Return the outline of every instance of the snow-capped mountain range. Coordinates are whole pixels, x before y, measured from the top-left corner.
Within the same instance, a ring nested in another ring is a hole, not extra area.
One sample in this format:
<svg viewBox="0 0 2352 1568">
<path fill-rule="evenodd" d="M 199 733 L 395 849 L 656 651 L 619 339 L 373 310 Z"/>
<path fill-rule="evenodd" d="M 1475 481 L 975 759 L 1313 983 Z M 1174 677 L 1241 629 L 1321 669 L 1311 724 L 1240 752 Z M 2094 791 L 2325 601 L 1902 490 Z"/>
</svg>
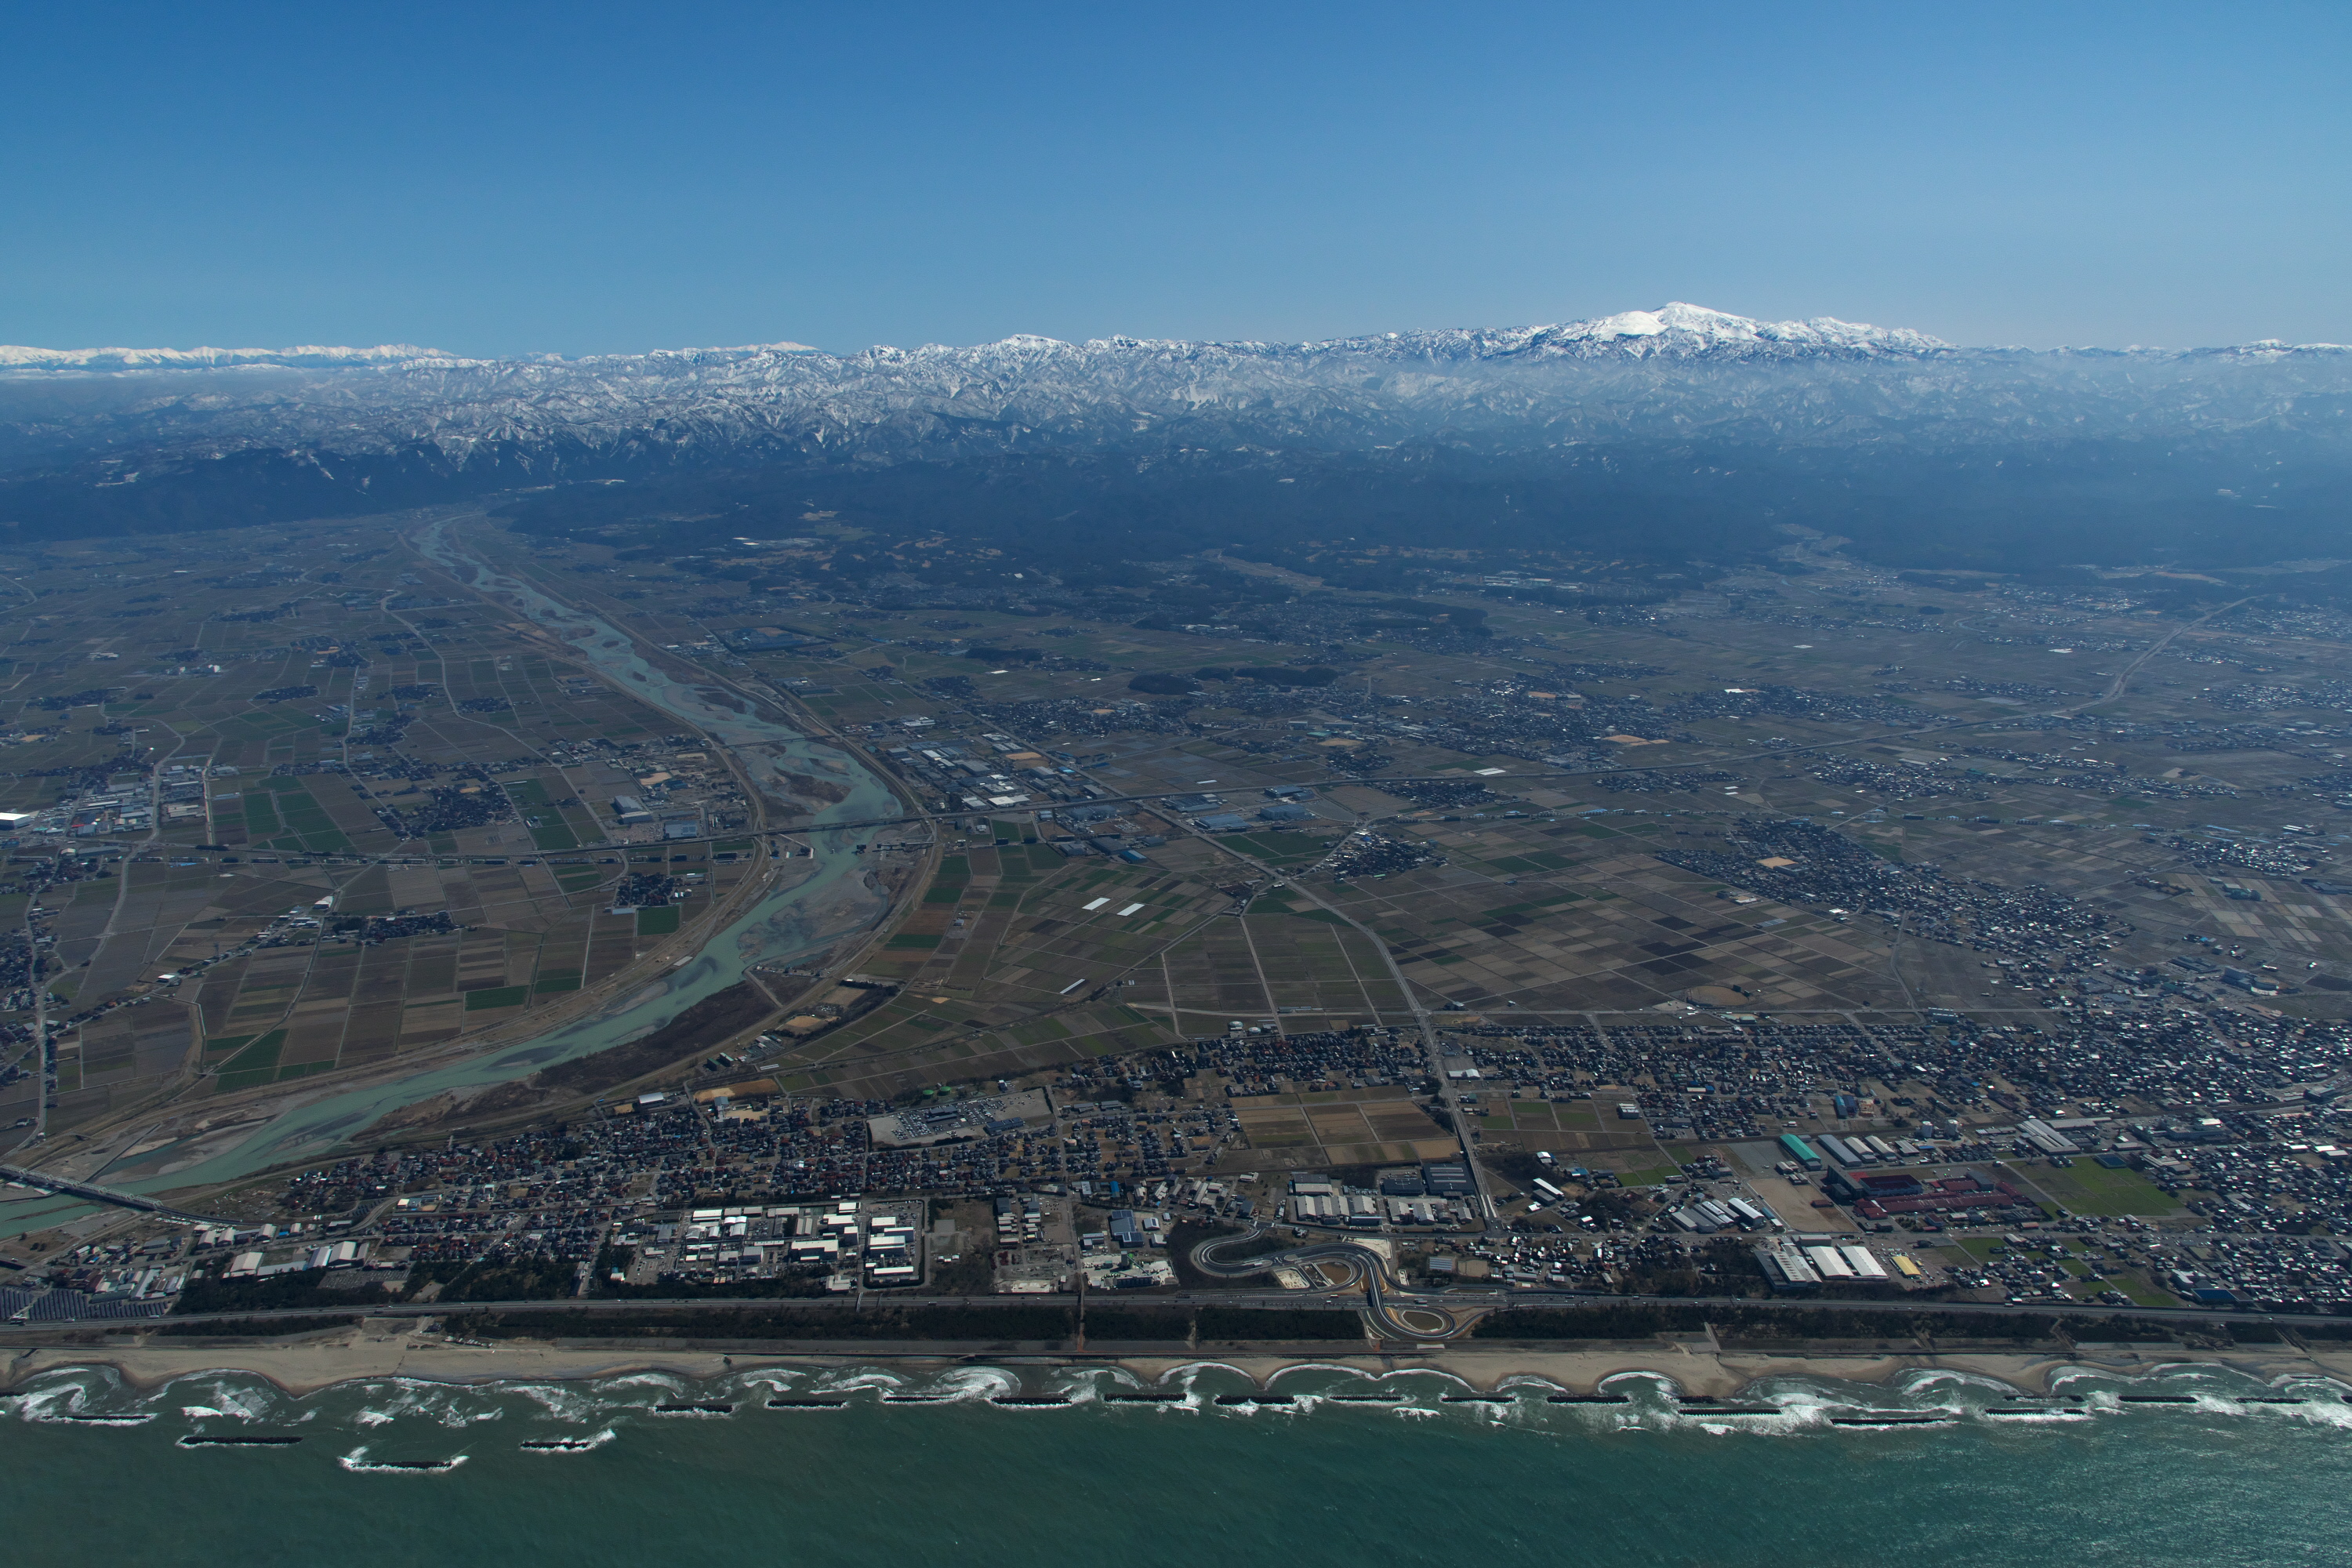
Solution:
<svg viewBox="0 0 2352 1568">
<path fill-rule="evenodd" d="M 2258 429 L 2344 441 L 2352 349 L 2267 342 L 2211 350 L 2036 351 L 1957 347 L 1922 333 L 1822 319 L 1771 323 L 1681 303 L 1560 325 L 1385 334 L 1298 344 L 1106 339 L 1076 344 L 1026 335 L 971 347 L 876 348 L 843 356 L 788 343 L 587 357 L 467 358 L 420 347 L 58 351 L 0 347 L 0 469 L 59 471 L 101 462 L 109 470 L 269 452 L 323 461 L 337 456 L 409 454 L 454 470 L 484 461 L 544 479 L 628 468 L 785 459 L 886 461 L 1007 451 L 1281 448 L 1371 451 L 1430 441 L 1487 451 L 1698 439 L 1842 447 L 1889 441 L 1940 449 L 2015 440 L 2158 439 Z"/>
<path fill-rule="evenodd" d="M 1823 317 L 1806 321 L 1764 322 L 1681 302 L 1657 310 L 1630 311 L 1592 321 L 1516 329 L 1400 333 L 1296 345 L 1290 353 L 1342 352 L 1486 357 L 1528 353 L 1558 354 L 1811 352 L 1922 353 L 1952 347 L 1941 340 L 1906 330 L 1889 330 Z M 290 368 L 430 366 L 436 368 L 482 367 L 506 363 L 590 364 L 643 360 L 821 353 L 808 344 L 784 342 L 740 347 L 662 351 L 651 355 L 597 356 L 573 363 L 554 355 L 528 356 L 518 362 L 467 358 L 436 349 L 394 343 L 365 348 L 310 345 L 274 349 L 133 349 L 114 347 L 63 351 L 0 344 L 0 370 L 152 370 L 260 366 Z M 1217 350 L 1265 353 L 1273 346 L 1255 342 L 1215 344 L 1118 338 L 1076 345 L 1033 335 L 1021 335 L 961 350 L 926 345 L 914 355 L 977 357 L 1059 350 Z M 898 358 L 907 351 L 878 346 L 859 358 Z"/>
</svg>

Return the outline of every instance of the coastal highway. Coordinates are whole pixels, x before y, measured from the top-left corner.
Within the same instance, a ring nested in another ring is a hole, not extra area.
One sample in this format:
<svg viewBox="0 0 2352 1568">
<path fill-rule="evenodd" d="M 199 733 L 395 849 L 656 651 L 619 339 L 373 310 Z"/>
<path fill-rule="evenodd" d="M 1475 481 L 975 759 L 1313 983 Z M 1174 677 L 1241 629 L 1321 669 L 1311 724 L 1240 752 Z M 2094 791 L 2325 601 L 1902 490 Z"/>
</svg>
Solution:
<svg viewBox="0 0 2352 1568">
<path fill-rule="evenodd" d="M 1431 1347 L 1457 1340 L 1488 1314 L 1508 1309 L 1650 1305 L 1760 1309 L 1798 1315 L 1861 1310 L 1918 1311 L 1961 1317 L 2035 1317 L 2176 1324 L 2259 1323 L 2290 1326 L 2329 1321 L 2317 1314 L 2182 1308 L 2118 1308 L 2075 1303 L 2008 1303 L 1612 1294 L 1497 1289 L 1405 1291 L 1381 1253 L 1352 1240 L 1321 1240 L 1228 1261 L 1221 1255 L 1270 1234 L 1260 1226 L 1197 1243 L 1188 1258 L 1194 1268 L 1217 1279 L 1244 1279 L 1283 1266 L 1325 1280 L 1312 1289 L 1250 1289 L 1020 1296 L 834 1295 L 813 1297 L 567 1298 L 454 1303 L 431 1302 L 373 1303 L 171 1314 L 164 1320 L 119 1321 L 131 1332 L 163 1321 L 175 1326 L 215 1323 L 229 1327 L 268 1321 L 297 1332 L 306 1321 L 347 1319 L 354 1314 L 379 1320 L 440 1319 L 470 1312 L 555 1312 L 590 1317 L 649 1310 L 721 1313 L 752 1310 L 862 1312 L 867 1305 L 974 1308 L 1040 1305 L 1082 1310 L 1089 1300 L 1142 1306 L 1178 1304 L 1362 1312 L 1383 1342 Z M 42 1335 L 87 1329 L 86 1322 L 0 1323 L 0 1344 L 35 1342 Z M 1337 1264 L 1347 1277 L 1333 1282 L 1317 1266 Z"/>
<path fill-rule="evenodd" d="M 34 1342 L 45 1333 L 150 1331 L 156 1324 L 281 1322 L 296 1332 L 304 1321 L 362 1316 L 380 1320 L 441 1318 L 473 1312 L 559 1312 L 589 1316 L 648 1310 L 727 1312 L 751 1310 L 861 1311 L 871 1306 L 988 1308 L 1036 1305 L 1078 1308 L 1077 1295 L 877 1297 L 869 1291 L 865 1303 L 845 1297 L 629 1299 L 574 1298 L 451 1303 L 360 1304 L 172 1314 L 163 1319 L 72 1321 L 0 1324 L 0 1344 Z M 1842 1300 L 1800 1300 L 1715 1296 L 1682 1297 L 1580 1294 L 1571 1292 L 1450 1290 L 1391 1303 L 1399 1310 L 1439 1307 L 1453 1316 L 1507 1308 L 1611 1307 L 1632 1304 L 1761 1309 L 1794 1314 L 1864 1310 L 1912 1310 L 1953 1316 L 2043 1317 L 2174 1324 L 2261 1323 L 2290 1327 L 2337 1321 L 2310 1313 L 2069 1305 Z M 1331 1293 L 1276 1289 L 1119 1292 L 1112 1299 L 1123 1306 L 1202 1305 L 1360 1310 L 1354 1303 L 1336 1304 Z M 1424 1342 L 1441 1337 L 1406 1328 L 1394 1338 Z M 1110 1293 L 1095 1291 L 1085 1299 L 1098 1303 Z"/>
</svg>

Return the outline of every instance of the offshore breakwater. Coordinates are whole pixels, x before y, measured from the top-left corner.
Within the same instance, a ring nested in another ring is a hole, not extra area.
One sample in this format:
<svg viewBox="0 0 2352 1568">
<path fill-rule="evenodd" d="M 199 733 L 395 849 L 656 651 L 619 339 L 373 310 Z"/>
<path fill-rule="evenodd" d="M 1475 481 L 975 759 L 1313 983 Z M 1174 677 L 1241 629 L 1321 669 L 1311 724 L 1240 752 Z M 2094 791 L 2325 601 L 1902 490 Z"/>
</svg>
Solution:
<svg viewBox="0 0 2352 1568">
<path fill-rule="evenodd" d="M 1482 1384 L 1433 1366 L 1388 1371 L 1335 1363 L 927 1366 L 845 1359 L 688 1374 L 659 1368 L 464 1385 L 410 1377 L 365 1378 L 294 1394 L 249 1372 L 194 1372 L 141 1385 L 103 1366 L 61 1367 L 22 1379 L 0 1412 L 0 1489 L 23 1552 L 72 1562 L 233 1538 L 257 1562 L 314 1560 L 323 1540 L 354 1563 L 513 1559 L 634 1563 L 712 1550 L 815 1561 L 1019 1562 L 1081 1542 L 1147 1564 L 1278 1551 L 1288 1561 L 1502 1562 L 1758 1563 L 1862 1563 L 1908 1552 L 1950 1564 L 2334 1561 L 2352 1539 L 2352 1413 L 2342 1381 L 2189 1363 L 2127 1376 L 2099 1367 L 2060 1368 L 2033 1390 L 1976 1373 L 1917 1368 L 1880 1385 L 1801 1373 L 1762 1378 L 1711 1408 L 1656 1371 L 1606 1376 L 1569 1404 L 1558 1381 L 1522 1373 Z"/>
</svg>

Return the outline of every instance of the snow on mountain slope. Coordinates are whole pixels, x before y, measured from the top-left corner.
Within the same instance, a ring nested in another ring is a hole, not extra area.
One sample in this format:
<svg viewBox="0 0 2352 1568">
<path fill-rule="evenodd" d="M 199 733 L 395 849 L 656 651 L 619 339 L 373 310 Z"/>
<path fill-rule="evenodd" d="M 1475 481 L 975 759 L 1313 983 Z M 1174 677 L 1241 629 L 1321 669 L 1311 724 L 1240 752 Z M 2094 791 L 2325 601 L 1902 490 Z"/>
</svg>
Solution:
<svg viewBox="0 0 2352 1568">
<path fill-rule="evenodd" d="M 1027 333 L 963 349 L 928 345 L 909 352 L 880 346 L 856 357 L 879 360 L 961 358 L 979 364 L 1073 353 L 1174 350 L 1318 353 L 1387 351 L 1481 358 L 1534 351 L 1559 353 L 1611 350 L 1623 353 L 1849 350 L 1905 353 L 1926 353 L 1952 346 L 1926 334 L 1819 318 L 1807 321 L 1764 322 L 1677 301 L 1653 311 L 1636 310 L 1592 321 L 1515 329 L 1390 334 L 1288 346 L 1192 343 L 1116 338 L 1078 345 Z M 301 346 L 280 349 L 46 349 L 0 344 L 0 370 L 131 370 L 199 369 L 240 365 L 298 367 L 432 365 L 466 368 L 499 363 L 405 344 L 366 348 Z M 641 355 L 595 356 L 573 362 L 544 354 L 508 363 L 604 365 L 637 361 L 668 363 L 689 360 L 703 363 L 770 353 L 817 354 L 809 345 L 782 342 L 744 347 L 661 351 Z"/>
<path fill-rule="evenodd" d="M 310 345 L 274 349 L 136 349 L 111 347 L 72 350 L 52 350 L 16 345 L 0 345 L 0 370 L 102 370 L 203 369 L 248 365 L 310 368 L 341 365 L 379 365 L 454 358 L 440 351 L 404 344 L 389 344 L 362 349 Z"/>
<path fill-rule="evenodd" d="M 877 348 L 842 356 L 788 343 L 586 357 L 466 358 L 409 346 L 176 351 L 0 349 L 0 466 L 19 470 L 135 457 L 197 460 L 255 451 L 360 454 L 414 451 L 459 468 L 491 451 L 547 471 L 594 460 L 671 465 L 786 458 L 894 459 L 991 451 L 1230 449 L 1248 444 L 1361 450 L 1422 441 L 1492 449 L 1698 438 L 1796 446 L 2165 437 L 2204 430 L 2277 428 L 2342 440 L 2352 351 L 2262 344 L 2212 351 L 2051 352 L 1958 348 L 1921 333 L 1823 319 L 1770 323 L 1679 303 L 1590 321 L 1536 327 L 1394 333 L 1299 344 L 1108 339 L 1076 343 L 1026 335 L 969 347 Z"/>
</svg>

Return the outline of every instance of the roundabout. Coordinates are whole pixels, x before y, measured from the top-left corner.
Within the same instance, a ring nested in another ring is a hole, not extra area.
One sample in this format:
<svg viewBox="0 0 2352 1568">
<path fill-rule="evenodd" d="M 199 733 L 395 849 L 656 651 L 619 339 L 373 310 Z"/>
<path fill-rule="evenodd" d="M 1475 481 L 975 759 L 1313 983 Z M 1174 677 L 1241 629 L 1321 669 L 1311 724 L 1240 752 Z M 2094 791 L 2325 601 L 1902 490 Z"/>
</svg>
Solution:
<svg viewBox="0 0 2352 1568">
<path fill-rule="evenodd" d="M 1268 1226 L 1255 1225 L 1246 1231 L 1196 1243 L 1188 1258 L 1193 1268 L 1216 1279 L 1237 1279 L 1281 1268 L 1293 1269 L 1307 1281 L 1309 1293 L 1322 1295 L 1361 1289 L 1368 1323 L 1380 1337 L 1424 1343 L 1446 1342 L 1466 1333 L 1486 1309 L 1457 1309 L 1438 1305 L 1405 1289 L 1392 1273 L 1390 1260 L 1376 1249 L 1356 1242 L 1335 1239 L 1307 1242 L 1294 1247 L 1228 1259 L 1223 1254 L 1257 1242 L 1271 1234 Z"/>
</svg>

